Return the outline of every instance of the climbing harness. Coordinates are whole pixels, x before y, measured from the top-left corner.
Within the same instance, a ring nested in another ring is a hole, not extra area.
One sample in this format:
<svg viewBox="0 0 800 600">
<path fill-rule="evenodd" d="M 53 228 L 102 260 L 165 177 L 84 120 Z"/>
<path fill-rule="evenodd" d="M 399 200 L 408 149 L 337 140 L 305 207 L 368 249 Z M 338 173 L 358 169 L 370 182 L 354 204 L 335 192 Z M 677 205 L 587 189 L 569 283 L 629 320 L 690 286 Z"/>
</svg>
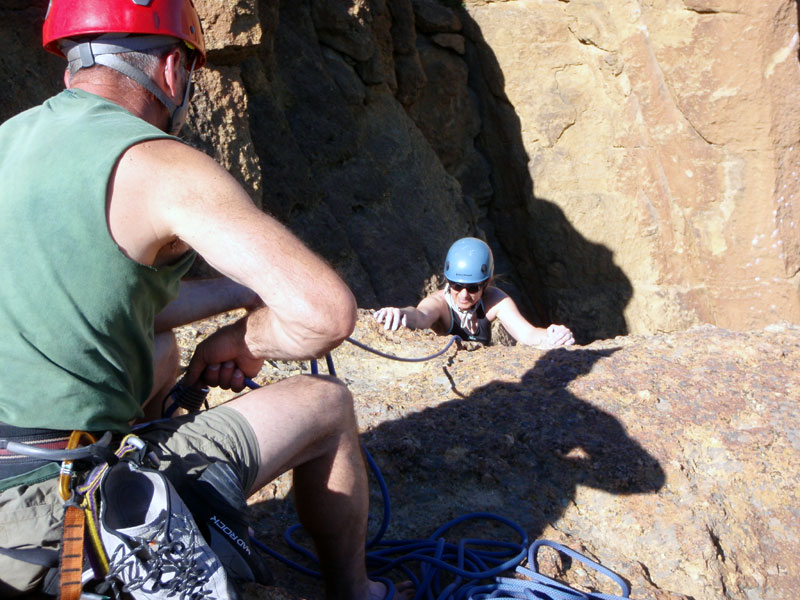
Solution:
<svg viewBox="0 0 800 600">
<path fill-rule="evenodd" d="M 65 509 L 60 557 L 60 599 L 65 600 L 78 600 L 81 594 L 82 586 L 81 578 L 83 570 L 84 542 L 85 532 L 85 517 L 83 509 L 73 498 L 73 460 L 64 460 L 61 464 L 59 479 L 59 493 L 63 501 Z M 96 437 L 89 433 L 75 430 L 70 436 L 66 449 L 74 450 L 84 438 L 88 441 L 89 445 L 96 443 Z"/>
<path fill-rule="evenodd" d="M 81 597 L 85 535 L 88 526 L 91 541 L 98 540 L 93 522 L 94 516 L 82 492 L 78 491 L 77 478 L 74 468 L 74 461 L 105 462 L 115 458 L 108 448 L 111 441 L 111 433 L 107 432 L 98 440 L 91 433 L 80 431 L 72 431 L 64 449 L 43 448 L 26 443 L 4 440 L 0 440 L 0 448 L 17 455 L 48 461 L 61 462 L 58 480 L 58 492 L 64 503 L 64 512 L 61 549 L 56 560 L 43 549 L 37 554 L 18 549 L 4 549 L 3 554 L 17 559 L 47 567 L 59 566 L 59 597 L 64 600 L 77 600 Z M 87 441 L 88 445 L 79 448 L 81 441 Z M 98 546 L 93 542 L 96 551 Z"/>
<path fill-rule="evenodd" d="M 110 449 L 112 434 L 108 432 L 98 440 L 88 432 L 74 431 L 64 450 L 45 449 L 0 439 L 0 447 L 16 453 L 62 463 L 58 481 L 58 491 L 64 502 L 63 532 L 58 560 L 41 560 L 29 551 L 5 548 L 3 554 L 23 561 L 58 569 L 58 586 L 46 585 L 45 593 L 57 594 L 61 600 L 79 600 L 83 598 L 120 598 L 121 594 L 131 592 L 138 598 L 136 591 L 147 587 L 146 597 L 160 598 L 178 594 L 187 600 L 216 591 L 229 589 L 223 566 L 203 539 L 197 525 L 169 481 L 157 470 L 159 460 L 144 441 L 132 433 L 124 436 L 115 452 Z M 88 471 L 81 464 L 82 477 L 74 468 L 75 461 L 89 461 Z M 94 591 L 105 596 L 83 592 L 83 587 L 90 582 Z M 228 599 L 235 596 L 227 593 L 212 597 Z M 87 446 L 77 447 L 82 440 L 88 442 Z M 115 488 L 113 496 L 109 491 L 111 485 Z"/>
</svg>

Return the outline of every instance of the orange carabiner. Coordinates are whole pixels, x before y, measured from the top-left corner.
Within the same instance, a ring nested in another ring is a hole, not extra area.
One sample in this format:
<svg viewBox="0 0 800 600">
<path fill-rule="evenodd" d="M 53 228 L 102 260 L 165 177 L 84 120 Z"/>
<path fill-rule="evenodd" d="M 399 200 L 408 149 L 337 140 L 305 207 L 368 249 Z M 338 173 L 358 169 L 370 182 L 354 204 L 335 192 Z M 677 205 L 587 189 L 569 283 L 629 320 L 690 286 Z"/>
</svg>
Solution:
<svg viewBox="0 0 800 600">
<path fill-rule="evenodd" d="M 66 460 L 61 463 L 61 467 L 59 477 L 59 493 L 63 500 L 68 500 L 72 495 L 71 484 L 73 468 L 73 460 Z M 84 431 L 74 430 L 71 434 L 67 444 L 66 449 L 71 450 L 77 448 L 83 438 L 86 438 L 89 444 L 93 444 L 98 440 L 90 433 Z"/>
</svg>

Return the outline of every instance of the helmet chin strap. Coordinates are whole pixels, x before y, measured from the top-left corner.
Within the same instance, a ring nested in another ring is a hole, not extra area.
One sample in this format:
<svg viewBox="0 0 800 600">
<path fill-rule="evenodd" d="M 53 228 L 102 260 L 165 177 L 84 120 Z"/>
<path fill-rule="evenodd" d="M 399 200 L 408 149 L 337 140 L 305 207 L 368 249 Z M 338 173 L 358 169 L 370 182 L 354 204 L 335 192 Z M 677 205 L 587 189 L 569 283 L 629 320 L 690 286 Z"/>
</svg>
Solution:
<svg viewBox="0 0 800 600">
<path fill-rule="evenodd" d="M 78 43 L 65 39 L 62 48 L 69 63 L 70 74 L 73 75 L 81 69 L 98 64 L 114 69 L 138 83 L 154 95 L 165 107 L 170 115 L 166 132 L 172 135 L 177 135 L 185 122 L 187 115 L 193 87 L 192 78 L 196 63 L 196 57 L 192 63 L 181 105 L 176 105 L 144 72 L 114 55 L 126 52 L 146 50 L 175 43 L 176 39 L 166 36 L 137 36 L 139 37 L 103 39 Z"/>
<path fill-rule="evenodd" d="M 196 57 L 192 62 L 188 75 L 183 99 L 181 104 L 175 107 L 170 116 L 168 127 L 168 133 L 177 136 L 185 123 L 188 113 L 189 106 L 193 93 L 194 84 L 192 79 L 196 63 Z"/>
</svg>

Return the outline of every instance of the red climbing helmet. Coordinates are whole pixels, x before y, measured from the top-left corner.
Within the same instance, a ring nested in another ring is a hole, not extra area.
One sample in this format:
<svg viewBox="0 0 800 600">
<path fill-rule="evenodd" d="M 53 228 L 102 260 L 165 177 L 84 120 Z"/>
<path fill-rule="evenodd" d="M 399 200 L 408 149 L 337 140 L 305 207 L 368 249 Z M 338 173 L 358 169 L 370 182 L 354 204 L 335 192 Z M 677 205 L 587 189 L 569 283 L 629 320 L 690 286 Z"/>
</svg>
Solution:
<svg viewBox="0 0 800 600">
<path fill-rule="evenodd" d="M 169 36 L 182 40 L 197 53 L 196 69 L 202 67 L 206 60 L 206 53 L 202 27 L 192 0 L 50 0 L 43 27 L 43 45 L 45 49 L 60 56 L 65 56 L 58 43 L 63 38 L 74 38 L 112 33 Z"/>
</svg>

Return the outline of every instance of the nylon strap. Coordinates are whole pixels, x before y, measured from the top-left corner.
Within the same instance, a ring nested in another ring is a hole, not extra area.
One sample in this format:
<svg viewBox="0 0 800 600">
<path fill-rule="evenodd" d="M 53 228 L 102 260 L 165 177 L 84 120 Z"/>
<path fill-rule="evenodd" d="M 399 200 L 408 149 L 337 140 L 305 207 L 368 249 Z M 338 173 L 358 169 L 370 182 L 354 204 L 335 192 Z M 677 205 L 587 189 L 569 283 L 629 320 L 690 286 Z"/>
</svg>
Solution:
<svg viewBox="0 0 800 600">
<path fill-rule="evenodd" d="M 80 600 L 82 587 L 81 580 L 83 567 L 85 523 L 84 512 L 80 507 L 73 504 L 69 504 L 65 507 L 64 524 L 62 539 L 60 574 L 60 600 Z"/>
<path fill-rule="evenodd" d="M 70 41 L 65 42 L 62 48 L 69 63 L 70 72 L 73 76 L 78 70 L 98 64 L 114 69 L 137 82 L 158 98 L 171 114 L 178 108 L 157 85 L 155 85 L 145 73 L 114 55 L 127 52 L 147 50 L 178 43 L 178 39 L 167 36 L 152 35 L 154 36 L 140 36 L 102 40 L 89 41 L 78 43 Z"/>
</svg>

